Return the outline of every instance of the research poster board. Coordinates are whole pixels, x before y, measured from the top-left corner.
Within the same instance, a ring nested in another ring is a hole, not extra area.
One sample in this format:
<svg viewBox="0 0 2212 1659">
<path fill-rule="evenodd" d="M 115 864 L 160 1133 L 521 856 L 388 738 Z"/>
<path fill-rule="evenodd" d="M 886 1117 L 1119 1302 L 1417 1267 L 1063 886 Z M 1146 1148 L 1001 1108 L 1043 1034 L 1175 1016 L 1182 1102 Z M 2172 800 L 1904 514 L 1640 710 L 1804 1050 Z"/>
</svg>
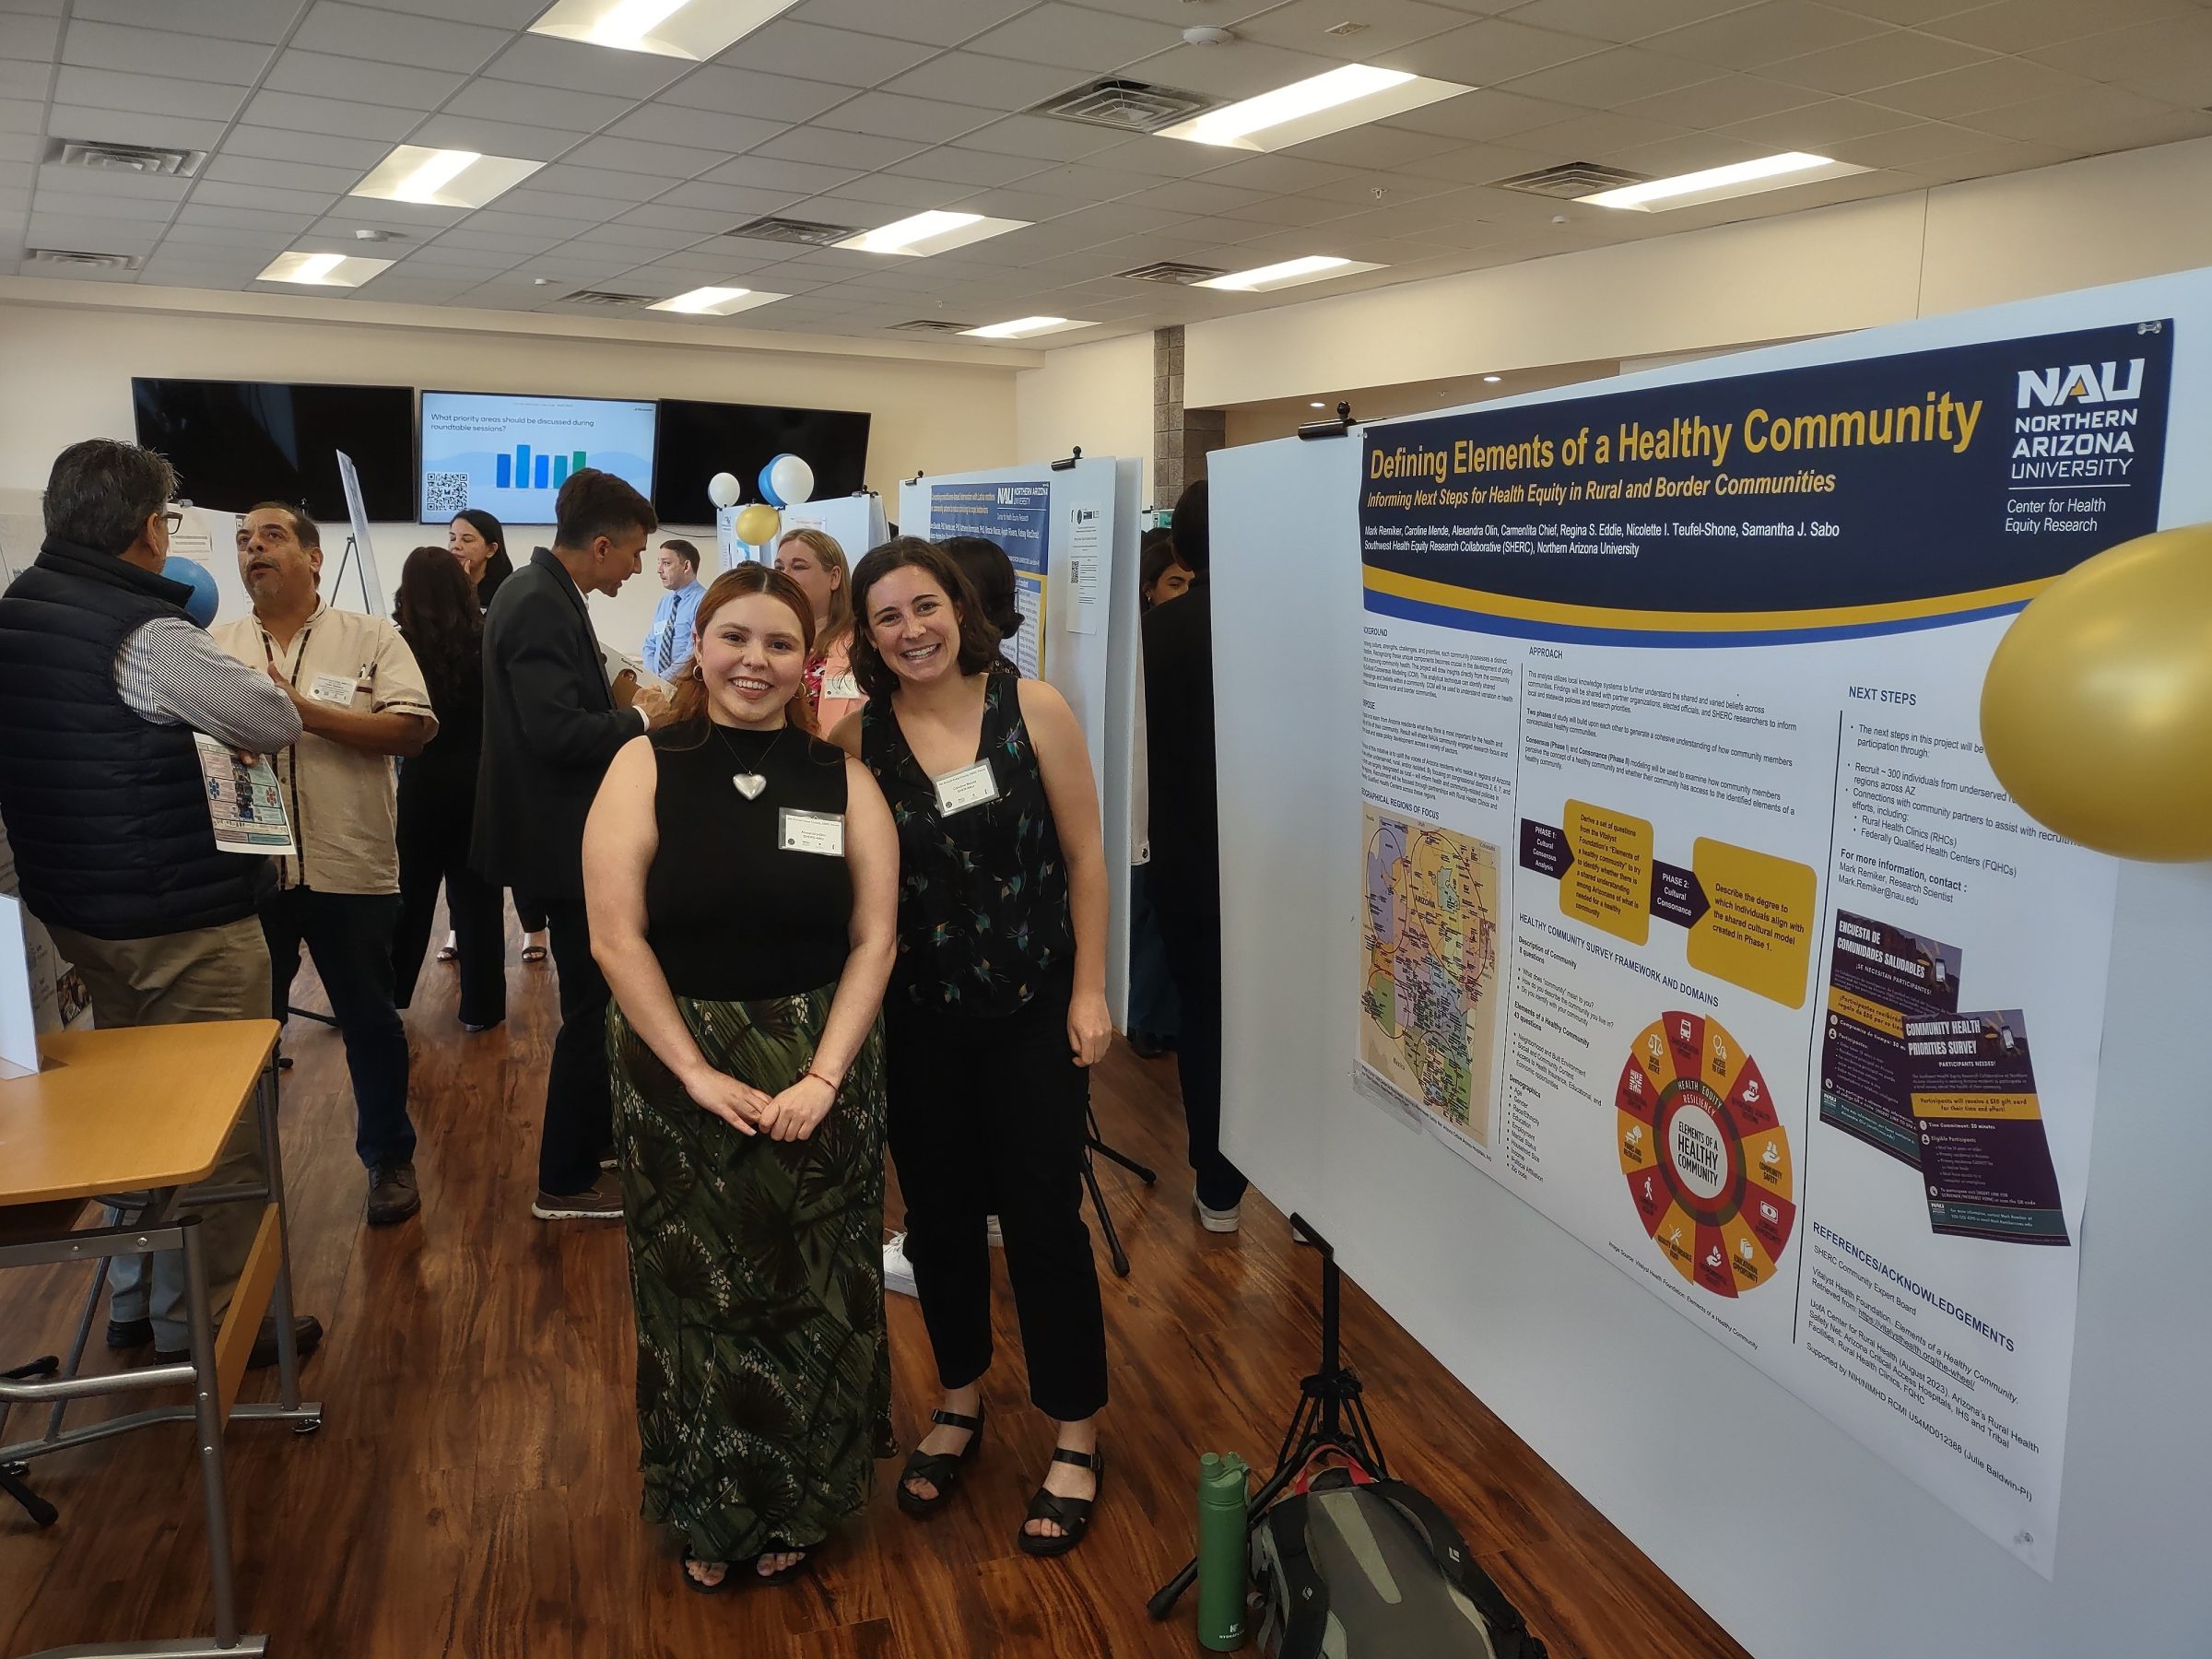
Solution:
<svg viewBox="0 0 2212 1659">
<path fill-rule="evenodd" d="M 1728 1349 L 1807 1402 L 2048 1579 L 2053 1572 L 2117 866 L 2041 829 L 2004 794 L 1978 743 L 1981 681 L 2008 618 L 2052 576 L 2159 525 L 2176 323 L 2160 315 L 1751 373 L 1723 361 L 1681 382 L 1377 426 L 1364 433 L 1359 482 L 1363 719 L 1358 1072 L 1368 1098 L 1412 1119 Z"/>
<path fill-rule="evenodd" d="M 972 535 L 994 541 L 1006 552 L 1016 575 L 1016 602 L 1022 619 L 1018 634 L 1005 646 L 1025 677 L 1042 677 L 1046 660 L 1045 600 L 1050 551 L 1051 484 L 1046 480 L 963 482 L 939 480 L 928 482 L 929 537 L 935 541 L 956 535 Z"/>
</svg>

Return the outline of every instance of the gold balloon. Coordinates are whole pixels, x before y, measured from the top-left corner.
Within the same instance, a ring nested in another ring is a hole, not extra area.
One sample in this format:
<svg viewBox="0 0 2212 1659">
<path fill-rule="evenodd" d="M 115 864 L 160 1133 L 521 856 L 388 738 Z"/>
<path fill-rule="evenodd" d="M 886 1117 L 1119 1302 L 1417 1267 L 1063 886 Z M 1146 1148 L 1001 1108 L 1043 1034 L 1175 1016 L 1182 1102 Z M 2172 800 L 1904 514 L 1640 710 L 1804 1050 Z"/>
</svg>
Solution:
<svg viewBox="0 0 2212 1659">
<path fill-rule="evenodd" d="M 781 525 L 780 514 L 775 508 L 764 502 L 756 502 L 744 507 L 736 516 L 735 527 L 738 538 L 748 545 L 764 546 L 774 538 Z"/>
<path fill-rule="evenodd" d="M 2050 830 L 2093 849 L 2128 858 L 2170 862 L 2212 859 L 2212 524 L 2157 533 L 2107 550 L 2057 579 L 2018 615 L 1995 652 L 1984 681 L 1980 719 L 1987 757 L 2001 783 L 2027 812 Z"/>
</svg>

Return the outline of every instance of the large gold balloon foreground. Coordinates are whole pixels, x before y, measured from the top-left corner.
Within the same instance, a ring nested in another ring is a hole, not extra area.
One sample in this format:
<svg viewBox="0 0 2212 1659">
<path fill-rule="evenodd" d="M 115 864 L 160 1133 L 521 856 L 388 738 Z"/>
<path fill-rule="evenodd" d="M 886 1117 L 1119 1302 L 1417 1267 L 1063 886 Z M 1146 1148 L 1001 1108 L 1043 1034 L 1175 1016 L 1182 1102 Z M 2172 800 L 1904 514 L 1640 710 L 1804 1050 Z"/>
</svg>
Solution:
<svg viewBox="0 0 2212 1659">
<path fill-rule="evenodd" d="M 2194 525 L 2148 535 L 2106 551 L 2056 580 L 2018 615 L 1993 658 L 1983 687 L 1980 720 L 1988 759 L 2004 788 L 2043 826 L 2093 849 L 2129 858 L 2169 862 L 2212 859 L 2212 525 Z"/>
</svg>

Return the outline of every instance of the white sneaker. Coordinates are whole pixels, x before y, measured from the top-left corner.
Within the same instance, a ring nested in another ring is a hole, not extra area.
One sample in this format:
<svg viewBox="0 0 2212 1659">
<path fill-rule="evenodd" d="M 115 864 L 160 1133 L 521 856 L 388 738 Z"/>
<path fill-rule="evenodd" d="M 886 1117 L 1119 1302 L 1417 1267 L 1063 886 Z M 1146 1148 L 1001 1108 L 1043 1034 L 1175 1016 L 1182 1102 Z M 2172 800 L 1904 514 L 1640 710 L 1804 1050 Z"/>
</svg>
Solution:
<svg viewBox="0 0 2212 1659">
<path fill-rule="evenodd" d="M 1241 1222 L 1241 1205 L 1223 1210 L 1213 1209 L 1194 1199 L 1201 1226 L 1207 1231 L 1223 1234 L 1238 1232 Z"/>
<path fill-rule="evenodd" d="M 994 1215 L 987 1218 L 987 1237 L 989 1245 L 994 1248 L 1004 1248 L 1003 1233 L 999 1218 Z"/>
<path fill-rule="evenodd" d="M 912 1297 L 918 1295 L 912 1267 L 906 1256 L 904 1247 L 905 1232 L 895 1233 L 884 1247 L 882 1275 L 884 1287 L 887 1291 Z"/>
</svg>

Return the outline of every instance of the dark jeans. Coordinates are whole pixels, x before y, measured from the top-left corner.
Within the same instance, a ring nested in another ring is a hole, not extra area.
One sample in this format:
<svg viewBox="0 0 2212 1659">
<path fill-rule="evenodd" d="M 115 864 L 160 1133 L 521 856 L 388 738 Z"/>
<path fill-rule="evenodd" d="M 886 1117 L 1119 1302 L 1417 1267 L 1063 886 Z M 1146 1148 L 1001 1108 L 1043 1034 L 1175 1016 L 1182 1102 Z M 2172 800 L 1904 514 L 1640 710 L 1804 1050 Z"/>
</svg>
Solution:
<svg viewBox="0 0 2212 1659">
<path fill-rule="evenodd" d="M 949 1390 L 973 1383 L 988 1371 L 993 1355 L 987 1216 L 995 1209 L 1001 1223 L 1032 1401 L 1047 1416 L 1065 1422 L 1087 1419 L 1107 1403 L 1107 1371 L 1102 1312 L 1094 1256 L 1080 1208 L 1089 1074 L 1073 1063 L 1065 1030 L 1071 980 L 1063 973 L 1014 1016 L 968 1019 L 914 1008 L 898 990 L 886 998 L 887 1134 L 907 1209 L 906 1246 L 942 1386 Z"/>
<path fill-rule="evenodd" d="M 368 1168 L 410 1161 L 418 1138 L 407 1110 L 409 1048 L 394 995 L 393 945 L 401 902 L 397 895 L 332 894 L 296 887 L 267 895 L 259 914 L 271 957 L 274 1018 L 284 1021 L 303 945 L 311 954 L 341 1032 L 357 1106 L 357 1154 Z"/>
<path fill-rule="evenodd" d="M 443 885 L 458 954 L 460 989 L 458 1018 L 465 1025 L 488 1026 L 501 1023 L 506 1012 L 505 935 L 501 889 L 475 873 L 468 865 L 469 820 L 438 809 L 439 801 L 412 801 L 403 782 L 396 830 L 402 900 L 394 952 L 394 1002 L 401 1009 L 409 1006 L 428 947 L 440 886 Z"/>
<path fill-rule="evenodd" d="M 1188 1153 L 1199 1201 L 1210 1209 L 1228 1210 L 1240 1203 L 1247 1185 L 1245 1176 L 1219 1151 L 1222 997 L 1220 975 L 1221 936 L 1219 915 L 1159 908 L 1155 912 L 1179 1003 L 1178 1067 L 1188 1137 Z"/>
<path fill-rule="evenodd" d="M 1159 1040 L 1176 1039 L 1180 1030 L 1180 1013 L 1174 982 L 1170 972 L 1158 924 L 1147 892 L 1146 865 L 1132 867 L 1129 938 L 1129 986 L 1127 1017 L 1131 1034 L 1142 1033 Z"/>
<path fill-rule="evenodd" d="M 571 1195 L 593 1186 L 599 1174 L 599 1157 L 612 1142 L 611 1100 L 606 1047 L 606 1015 L 611 993 L 593 957 L 584 900 L 580 897 L 544 900 L 559 987 L 561 1024 L 551 1053 L 539 1161 L 539 1187 L 548 1194 Z"/>
</svg>

